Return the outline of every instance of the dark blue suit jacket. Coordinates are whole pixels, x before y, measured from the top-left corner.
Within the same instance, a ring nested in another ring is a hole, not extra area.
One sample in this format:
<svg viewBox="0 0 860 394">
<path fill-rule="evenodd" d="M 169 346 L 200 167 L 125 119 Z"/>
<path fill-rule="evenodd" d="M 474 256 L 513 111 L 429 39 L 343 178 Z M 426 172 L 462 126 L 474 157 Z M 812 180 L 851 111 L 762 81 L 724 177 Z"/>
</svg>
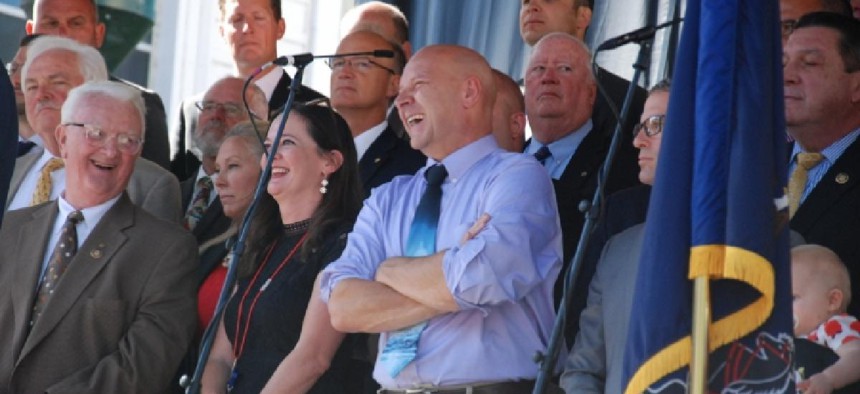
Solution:
<svg viewBox="0 0 860 394">
<path fill-rule="evenodd" d="M 371 145 L 359 161 L 359 172 L 365 193 L 364 198 L 369 197 L 372 189 L 390 181 L 397 175 L 412 175 L 427 163 L 427 158 L 419 151 L 413 149 L 408 141 L 398 136 L 394 128 L 390 124 Z"/>
<path fill-rule="evenodd" d="M 0 77 L 0 207 L 6 207 L 6 200 L 17 154 L 18 121 L 14 91 L 8 75 L 4 71 Z M 3 210 L 0 210 L 0 223 L 2 223 L 3 214 Z M 1 58 L 0 64 L 5 64 Z"/>
</svg>

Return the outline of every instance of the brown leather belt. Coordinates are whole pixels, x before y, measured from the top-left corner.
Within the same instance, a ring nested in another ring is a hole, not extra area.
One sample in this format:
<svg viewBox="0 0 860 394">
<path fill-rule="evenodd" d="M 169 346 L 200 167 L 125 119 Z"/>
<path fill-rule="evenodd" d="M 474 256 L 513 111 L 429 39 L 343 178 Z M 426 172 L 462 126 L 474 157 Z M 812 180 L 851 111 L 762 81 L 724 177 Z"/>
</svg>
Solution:
<svg viewBox="0 0 860 394">
<path fill-rule="evenodd" d="M 506 382 L 449 387 L 404 389 L 382 389 L 378 390 L 378 394 L 527 394 L 532 392 L 535 382 L 534 380 L 524 380 L 526 381 Z"/>
</svg>

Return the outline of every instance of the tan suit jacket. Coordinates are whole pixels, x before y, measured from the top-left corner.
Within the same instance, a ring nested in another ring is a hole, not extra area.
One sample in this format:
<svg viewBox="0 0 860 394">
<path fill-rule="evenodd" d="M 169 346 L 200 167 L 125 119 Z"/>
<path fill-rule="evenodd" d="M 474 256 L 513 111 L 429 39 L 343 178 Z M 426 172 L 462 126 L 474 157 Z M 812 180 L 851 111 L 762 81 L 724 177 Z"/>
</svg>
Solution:
<svg viewBox="0 0 860 394">
<path fill-rule="evenodd" d="M 171 173 L 152 162 L 142 158 L 138 158 L 135 163 L 135 167 L 126 190 L 133 203 L 139 206 L 156 217 L 176 223 L 180 222 L 183 214 L 181 204 L 181 199 L 179 183 Z M 25 154 L 17 159 L 9 188 L 5 211 L 20 187 L 25 176 L 37 162 L 42 153 L 42 151 Z"/>
<path fill-rule="evenodd" d="M 124 193 L 95 227 L 72 260 L 40 317 L 31 328 L 29 322 L 42 262 L 53 225 L 58 214 L 57 202 L 8 212 L 0 233 L 0 373 L 0 393 L 158 393 L 165 392 L 192 337 L 196 324 L 196 285 L 194 274 L 197 263 L 197 248 L 193 237 L 179 226 L 157 219 L 131 203 Z"/>
</svg>

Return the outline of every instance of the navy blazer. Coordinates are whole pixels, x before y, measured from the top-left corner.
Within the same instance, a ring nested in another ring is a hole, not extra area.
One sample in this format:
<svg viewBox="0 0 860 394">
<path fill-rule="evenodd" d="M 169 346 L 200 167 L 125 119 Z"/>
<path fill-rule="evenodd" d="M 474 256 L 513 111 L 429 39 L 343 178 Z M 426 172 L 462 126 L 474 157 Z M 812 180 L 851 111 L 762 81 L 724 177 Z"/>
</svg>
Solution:
<svg viewBox="0 0 860 394">
<path fill-rule="evenodd" d="M 848 269 L 852 286 L 852 294 L 860 294 L 860 137 L 850 145 L 828 171 L 799 207 L 790 224 L 791 229 L 801 234 L 808 243 L 823 245 L 833 250 L 843 261 Z M 848 313 L 855 316 L 860 315 L 860 300 L 855 295 L 848 307 Z"/>
<path fill-rule="evenodd" d="M 408 141 L 397 136 L 395 129 L 390 124 L 370 146 L 359 162 L 359 170 L 362 184 L 365 192 L 364 198 L 369 197 L 372 189 L 390 181 L 397 175 L 413 175 L 417 170 L 426 165 L 427 159 L 421 152 L 413 149 Z"/>
</svg>

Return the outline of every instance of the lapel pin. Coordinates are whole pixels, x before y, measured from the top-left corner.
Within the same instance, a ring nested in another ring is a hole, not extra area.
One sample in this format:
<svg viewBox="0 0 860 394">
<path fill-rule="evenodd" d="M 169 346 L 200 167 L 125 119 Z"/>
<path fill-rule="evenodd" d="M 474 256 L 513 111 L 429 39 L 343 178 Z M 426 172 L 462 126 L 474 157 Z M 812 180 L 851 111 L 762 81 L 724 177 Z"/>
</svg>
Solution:
<svg viewBox="0 0 860 394">
<path fill-rule="evenodd" d="M 843 172 L 838 174 L 837 173 L 835 180 L 838 184 L 846 184 L 849 180 L 849 175 Z"/>
<path fill-rule="evenodd" d="M 99 259 L 102 255 L 102 253 L 100 249 L 95 249 L 90 252 L 90 256 L 95 259 Z"/>
<path fill-rule="evenodd" d="M 374 163 L 378 164 L 379 163 L 381 162 L 381 158 L 378 157 L 374 159 Z"/>
<path fill-rule="evenodd" d="M 584 172 L 581 172 L 580 176 L 582 177 L 586 177 L 588 174 L 588 172 L 586 171 L 582 171 Z"/>
</svg>

